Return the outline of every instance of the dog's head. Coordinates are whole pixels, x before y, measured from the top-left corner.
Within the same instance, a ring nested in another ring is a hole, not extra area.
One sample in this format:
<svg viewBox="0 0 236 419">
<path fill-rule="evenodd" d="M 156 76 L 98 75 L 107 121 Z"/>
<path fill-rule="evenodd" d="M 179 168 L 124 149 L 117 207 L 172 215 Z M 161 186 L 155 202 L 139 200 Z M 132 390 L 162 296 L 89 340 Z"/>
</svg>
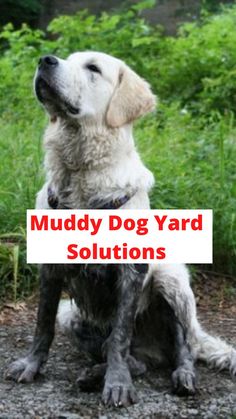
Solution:
<svg viewBox="0 0 236 419">
<path fill-rule="evenodd" d="M 155 97 L 152 93 L 148 83 L 140 77 L 124 63 L 118 59 L 102 53 L 94 52 L 81 52 L 70 55 L 66 60 L 50 55 L 42 57 L 39 62 L 35 77 L 35 90 L 37 97 L 49 113 L 52 118 L 58 116 L 68 119 L 72 119 L 80 121 L 84 118 L 90 118 L 98 122 L 103 122 L 110 127 L 116 128 L 132 122 L 141 116 L 153 110 L 155 106 Z"/>
</svg>

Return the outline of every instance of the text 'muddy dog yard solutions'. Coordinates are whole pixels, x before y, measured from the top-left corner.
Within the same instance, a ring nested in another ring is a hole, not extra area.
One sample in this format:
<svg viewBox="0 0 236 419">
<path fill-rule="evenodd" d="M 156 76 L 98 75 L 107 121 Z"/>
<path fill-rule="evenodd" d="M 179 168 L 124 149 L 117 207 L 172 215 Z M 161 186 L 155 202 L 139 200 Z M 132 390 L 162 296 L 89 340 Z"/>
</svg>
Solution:
<svg viewBox="0 0 236 419">
<path fill-rule="evenodd" d="M 114 210 L 27 210 L 27 263 L 138 263 L 212 263 L 212 210 L 123 210 L 118 213 Z"/>
</svg>

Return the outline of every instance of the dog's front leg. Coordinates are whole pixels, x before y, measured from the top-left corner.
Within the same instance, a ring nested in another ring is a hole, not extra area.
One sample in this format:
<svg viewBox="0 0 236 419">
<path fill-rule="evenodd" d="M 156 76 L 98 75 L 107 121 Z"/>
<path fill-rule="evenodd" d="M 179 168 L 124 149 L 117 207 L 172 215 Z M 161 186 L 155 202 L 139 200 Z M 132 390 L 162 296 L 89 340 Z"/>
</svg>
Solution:
<svg viewBox="0 0 236 419">
<path fill-rule="evenodd" d="M 12 379 L 19 382 L 32 382 L 39 371 L 41 366 L 46 363 L 49 351 L 54 335 L 55 320 L 62 287 L 62 277 L 58 277 L 57 274 L 59 270 L 55 268 L 55 265 L 40 265 L 40 298 L 38 311 L 37 324 L 33 343 L 31 348 L 26 356 L 17 360 L 10 365 L 6 373 L 6 379 Z"/>
<path fill-rule="evenodd" d="M 102 399 L 105 404 L 120 406 L 126 406 L 136 401 L 136 393 L 132 381 L 127 359 L 129 355 L 130 347 L 133 331 L 134 322 L 138 299 L 140 294 L 143 280 L 148 269 L 146 265 L 121 265 L 118 308 L 115 317 L 111 334 L 104 345 L 107 357 L 107 368 L 105 378 L 105 382 Z"/>
</svg>

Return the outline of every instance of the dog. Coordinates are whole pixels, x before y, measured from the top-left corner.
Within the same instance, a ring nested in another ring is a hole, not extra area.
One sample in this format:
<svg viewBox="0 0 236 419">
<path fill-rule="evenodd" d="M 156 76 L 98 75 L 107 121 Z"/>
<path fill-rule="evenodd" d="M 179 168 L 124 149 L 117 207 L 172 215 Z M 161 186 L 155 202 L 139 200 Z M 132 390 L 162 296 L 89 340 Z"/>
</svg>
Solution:
<svg viewBox="0 0 236 419">
<path fill-rule="evenodd" d="M 236 351 L 221 339 L 209 335 L 202 328 L 197 319 L 195 299 L 191 289 L 188 269 L 182 265 L 149 265 L 141 264 L 95 265 L 40 265 L 40 297 L 36 330 L 33 343 L 27 355 L 12 363 L 7 370 L 6 377 L 21 382 L 31 382 L 46 362 L 53 338 L 57 312 L 60 327 L 71 335 L 74 342 L 90 354 L 97 363 L 88 371 L 83 370 L 78 379 L 78 385 L 82 388 L 88 388 L 98 383 L 104 383 L 102 399 L 106 405 L 125 406 L 136 401 L 136 394 L 131 377 L 145 372 L 145 362 L 166 363 L 172 367 L 172 389 L 178 394 L 193 394 L 196 389 L 195 360 L 201 360 L 219 369 L 228 369 L 234 379 L 236 375 Z M 152 173 L 144 166 L 135 147 L 132 132 L 133 121 L 155 109 L 156 99 L 149 85 L 121 60 L 99 52 L 79 52 L 71 55 L 65 60 L 48 54 L 40 59 L 35 78 L 35 91 L 38 99 L 49 114 L 50 122 L 44 137 L 46 182 L 37 196 L 36 205 L 38 209 L 76 208 L 144 209 L 149 209 L 148 193 L 154 182 Z M 63 288 L 68 291 L 73 301 L 59 302 Z"/>
</svg>

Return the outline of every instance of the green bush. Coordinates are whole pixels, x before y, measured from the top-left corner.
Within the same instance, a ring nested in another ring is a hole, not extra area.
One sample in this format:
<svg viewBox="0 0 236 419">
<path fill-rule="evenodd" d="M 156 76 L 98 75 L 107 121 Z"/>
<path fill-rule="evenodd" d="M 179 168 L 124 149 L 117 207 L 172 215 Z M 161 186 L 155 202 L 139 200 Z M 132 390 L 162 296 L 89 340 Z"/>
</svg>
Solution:
<svg viewBox="0 0 236 419">
<path fill-rule="evenodd" d="M 50 38 L 41 31 L 31 29 L 24 25 L 20 30 L 14 30 L 11 24 L 6 26 L 0 36 L 2 51 L 0 59 L 0 115 L 0 233 L 10 235 L 21 232 L 25 227 L 25 209 L 34 207 L 35 194 L 43 182 L 41 139 L 47 119 L 42 109 L 36 102 L 32 87 L 32 81 L 39 57 L 50 52 L 64 57 L 76 50 L 94 49 L 109 53 L 123 59 L 151 83 L 160 103 L 156 113 L 147 117 L 138 123 L 135 129 L 138 145 L 144 160 L 156 176 L 156 185 L 151 197 L 153 208 L 214 208 L 214 269 L 236 275 L 236 126 L 235 122 L 236 6 L 224 10 L 217 15 L 203 17 L 198 23 L 182 25 L 177 38 L 164 37 L 160 28 L 149 26 L 139 15 L 141 8 L 153 5 L 152 0 L 134 6 L 122 13 L 109 15 L 104 13 L 98 18 L 82 12 L 73 17 L 61 16 L 50 23 L 48 30 Z M 25 245 L 22 239 L 19 244 L 20 261 L 18 265 L 17 295 L 31 289 L 30 280 L 32 273 L 25 264 Z M 11 251 L 8 247 L 3 253 L 5 267 L 0 295 L 6 288 L 7 278 L 15 283 Z M 15 286 L 8 286 L 9 291 L 16 290 Z M 1 246 L 9 246 L 3 242 Z"/>
<path fill-rule="evenodd" d="M 222 113 L 231 111 L 236 112 L 235 66 L 236 60 L 236 50 L 235 46 L 236 40 L 236 7 L 223 8 L 222 13 L 211 16 L 207 16 L 197 23 L 189 23 L 182 26 L 179 31 L 178 38 L 168 37 L 164 40 L 165 48 L 165 53 L 160 57 L 158 65 L 158 79 L 156 85 L 162 97 L 168 100 L 178 99 L 182 105 L 187 107 L 196 112 L 205 115 L 217 110 Z"/>
</svg>

